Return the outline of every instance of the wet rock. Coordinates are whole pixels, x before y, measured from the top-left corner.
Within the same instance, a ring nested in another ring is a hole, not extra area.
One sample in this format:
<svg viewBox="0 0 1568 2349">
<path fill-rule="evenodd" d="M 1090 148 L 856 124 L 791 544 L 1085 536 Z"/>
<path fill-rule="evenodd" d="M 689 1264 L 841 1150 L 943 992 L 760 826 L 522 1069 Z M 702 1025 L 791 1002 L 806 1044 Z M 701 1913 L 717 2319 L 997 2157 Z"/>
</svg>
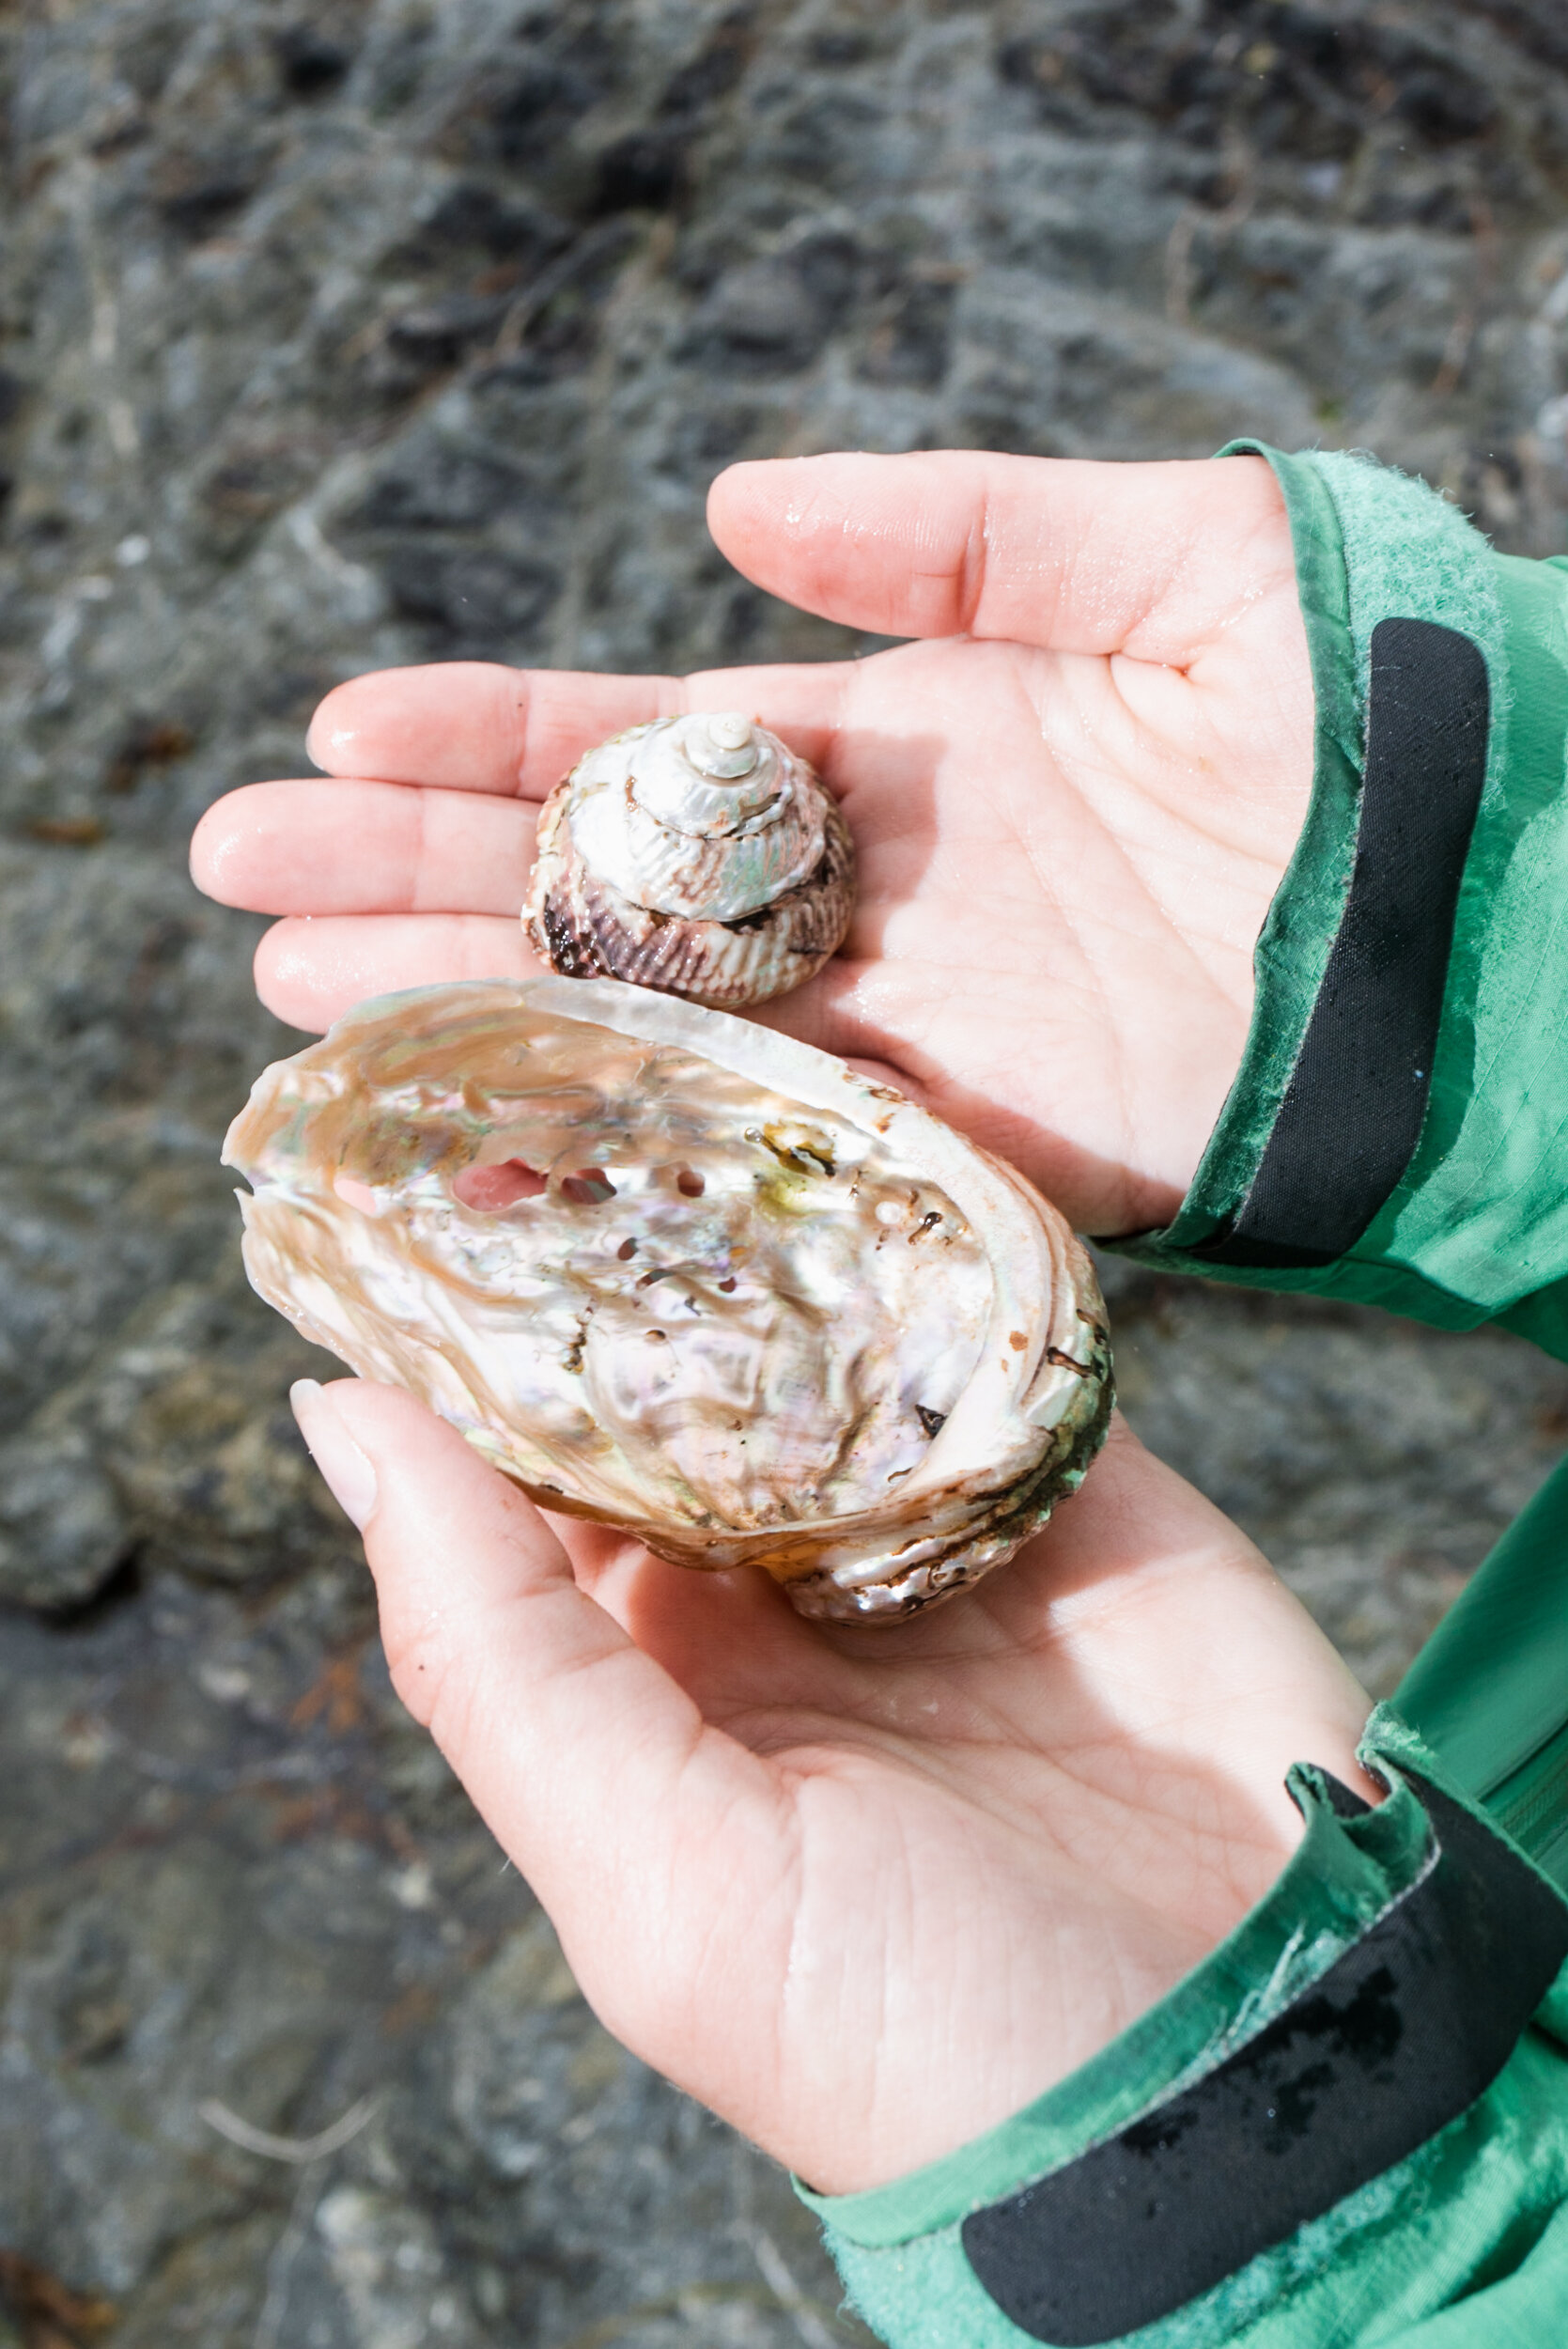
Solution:
<svg viewBox="0 0 1568 2349">
<path fill-rule="evenodd" d="M 862 274 L 859 250 L 847 235 L 811 236 L 784 254 L 746 263 L 723 274 L 700 313 L 685 354 L 699 363 L 727 365 L 741 373 L 789 374 L 809 364 L 853 304 Z"/>
<path fill-rule="evenodd" d="M 365 1578 L 345 1561 L 252 1600 L 154 1572 L 141 1596 L 62 1634 L 19 1619 L 0 1654 L 0 1750 L 10 1797 L 0 1816 L 0 2074 L 9 2123 L 0 2139 L 0 2207 L 7 2237 L 54 2272 L 90 2279 L 124 2303 L 116 2341 L 386 2347 L 387 2341 L 567 2339 L 597 2324 L 612 2336 L 781 2345 L 814 2322 L 829 2341 L 862 2338 L 840 2318 L 805 2216 L 776 2171 L 615 2046 L 582 2005 L 549 1926 L 393 1696 L 376 1649 Z"/>
<path fill-rule="evenodd" d="M 18 1531 L 9 1532 L 10 1570 L 0 1564 L 0 1595 L 53 1607 L 82 1600 L 132 1550 L 144 1563 L 177 1558 L 185 1572 L 233 1583 L 274 1579 L 314 1563 L 329 1531 L 341 1532 L 344 1522 L 309 1465 L 285 1398 L 294 1377 L 340 1376 L 342 1365 L 306 1344 L 274 1315 L 261 1315 L 230 1253 L 225 1251 L 208 1284 L 174 1284 L 134 1315 L 82 1378 L 60 1390 L 10 1448 L 8 1457 L 54 1480 L 44 1488 L 75 1517 L 88 1513 L 78 1548 L 59 1526 L 31 1554 L 35 1573 L 51 1559 L 54 1579 L 38 1593 L 21 1586 L 30 1550 Z M 9 1516 L 34 1489 L 24 1476 L 0 1507 Z M 40 1494 L 25 1501 L 36 1526 L 48 1503 Z M 65 1587 L 72 1567 L 85 1586 Z"/>
<path fill-rule="evenodd" d="M 90 1435 L 50 1406 L 40 1412 L 31 1426 L 0 1447 L 0 1599 L 54 1611 L 85 1603 L 110 1581 L 132 1550 L 132 1528 L 111 1481 L 96 1457 Z"/>
<path fill-rule="evenodd" d="M 12 156 L 0 274 L 0 2248 L 120 2306 L 116 2349 L 383 2349 L 396 2340 L 777 2345 L 859 2338 L 784 2180 L 610 2045 L 576 1997 L 542 1919 L 386 1686 L 358 1549 L 298 1447 L 283 1396 L 318 1361 L 242 1290 L 219 1139 L 256 1069 L 294 1043 L 251 998 L 252 922 L 200 903 L 183 876 L 189 825 L 231 783 L 300 770 L 309 708 L 338 677 L 382 663 L 464 654 L 612 669 L 842 657 L 870 641 L 780 606 L 727 571 L 701 528 L 706 485 L 735 457 L 974 443 L 1039 454 L 1203 456 L 1234 433 L 1372 448 L 1443 485 L 1513 552 L 1557 553 L 1568 539 L 1568 59 L 1557 0 L 1446 0 L 1397 13 L 1365 0 L 727 3 L 328 1 L 320 8 L 85 0 L 70 9 L 0 10 Z M 1122 1381 L 1134 1423 L 1254 1532 L 1380 1689 L 1560 1451 L 1565 1373 L 1501 1336 L 1452 1339 L 1342 1311 L 1112 1272 Z M 305 2141 L 375 2097 L 360 2132 L 315 2163 L 248 2152 L 202 2113 Z"/>
<path fill-rule="evenodd" d="M 274 38 L 274 52 L 282 83 L 290 97 L 304 100 L 317 99 L 336 88 L 349 71 L 352 59 L 351 50 L 306 20 L 284 27 Z"/>
<path fill-rule="evenodd" d="M 1113 1316 L 1119 1395 L 1137 1433 L 1245 1527 L 1332 1636 L 1372 1693 L 1388 1695 L 1469 1573 L 1561 1457 L 1568 1432 L 1568 1370 L 1499 1331 L 1450 1335 L 1359 1309 L 1171 1281 L 1111 1260 L 1103 1268 Z"/>
</svg>

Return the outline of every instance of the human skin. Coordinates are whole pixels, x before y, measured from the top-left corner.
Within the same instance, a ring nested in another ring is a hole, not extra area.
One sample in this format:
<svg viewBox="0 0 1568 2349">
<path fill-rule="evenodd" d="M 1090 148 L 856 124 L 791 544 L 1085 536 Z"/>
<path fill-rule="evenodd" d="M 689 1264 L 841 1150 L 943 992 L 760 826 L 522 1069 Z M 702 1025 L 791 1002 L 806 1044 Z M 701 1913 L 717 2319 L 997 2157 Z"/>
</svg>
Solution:
<svg viewBox="0 0 1568 2349">
<path fill-rule="evenodd" d="M 931 1616 L 877 1632 L 803 1623 L 763 1576 L 687 1574 L 594 1527 L 547 1518 L 407 1395 L 349 1380 L 298 1396 L 306 1440 L 365 1535 L 394 1678 L 551 1914 L 585 1994 L 625 2043 L 826 2191 L 876 2185 L 950 2150 L 1063 2077 L 1170 1988 L 1270 1885 L 1300 1831 L 1281 1782 L 1292 1760 L 1316 1760 L 1375 1797 L 1353 1759 L 1368 1700 L 1246 1538 L 1118 1427 L 1082 1490 L 1009 1565 Z M 1251 1001 L 1250 948 L 1298 831 L 1311 778 L 1312 693 L 1283 509 L 1261 461 L 1109 468 L 970 455 L 816 459 L 734 468 L 714 486 L 709 522 L 736 566 L 797 604 L 914 642 L 863 661 L 657 679 L 568 677 L 461 663 L 357 678 L 327 697 L 309 737 L 325 779 L 250 786 L 209 811 L 193 848 L 196 879 L 218 898 L 283 914 L 256 957 L 263 999 L 306 1028 L 386 988 L 535 970 L 518 921 L 536 803 L 585 747 L 618 728 L 685 706 L 757 710 L 816 762 L 846 808 L 861 856 L 862 895 L 846 948 L 815 981 L 760 1015 L 881 1074 L 1023 1169 L 1083 1228 L 1110 1234 L 1163 1221 L 1182 1194 L 1237 1065 Z"/>
<path fill-rule="evenodd" d="M 846 944 L 815 979 L 759 1016 L 880 1073 L 1028 1174 L 1079 1228 L 1103 1236 L 1164 1221 L 1184 1191 L 1238 1062 L 1251 1002 L 1253 941 L 1302 822 L 1311 779 L 1312 692 L 1285 516 L 1272 474 L 1260 459 L 1115 467 L 970 454 L 809 459 L 734 467 L 714 484 L 709 525 L 731 561 L 781 597 L 862 628 L 922 640 L 861 661 L 722 671 L 681 679 L 520 672 L 475 662 L 383 672 L 341 685 L 317 711 L 308 748 L 329 779 L 252 786 L 210 810 L 193 844 L 197 881 L 224 902 L 283 914 L 256 957 L 261 997 L 286 1020 L 318 1030 L 356 1000 L 428 980 L 536 973 L 519 919 L 538 803 L 585 748 L 622 727 L 689 707 L 755 709 L 815 761 L 847 814 L 860 858 L 860 899 Z"/>
</svg>

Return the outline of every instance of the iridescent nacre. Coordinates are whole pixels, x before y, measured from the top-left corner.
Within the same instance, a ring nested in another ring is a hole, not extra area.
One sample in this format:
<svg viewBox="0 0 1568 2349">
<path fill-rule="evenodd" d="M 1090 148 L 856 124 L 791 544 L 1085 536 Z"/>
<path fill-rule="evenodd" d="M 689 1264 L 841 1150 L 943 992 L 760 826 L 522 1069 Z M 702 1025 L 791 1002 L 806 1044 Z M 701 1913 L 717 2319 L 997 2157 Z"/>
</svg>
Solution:
<svg viewBox="0 0 1568 2349">
<path fill-rule="evenodd" d="M 411 1387 L 544 1506 L 623 1528 L 662 1556 L 694 1567 L 766 1566 L 803 1612 L 852 1620 L 896 1618 L 950 1594 L 1007 1556 L 1079 1480 L 1104 1435 L 1111 1396 L 1104 1312 L 1088 1259 L 1059 1215 L 1018 1176 L 924 1111 L 827 1054 L 739 1019 L 613 981 L 429 987 L 359 1006 L 320 1042 L 263 1074 L 225 1148 L 255 1193 L 243 1199 L 246 1267 L 259 1293 L 365 1377 Z"/>
</svg>

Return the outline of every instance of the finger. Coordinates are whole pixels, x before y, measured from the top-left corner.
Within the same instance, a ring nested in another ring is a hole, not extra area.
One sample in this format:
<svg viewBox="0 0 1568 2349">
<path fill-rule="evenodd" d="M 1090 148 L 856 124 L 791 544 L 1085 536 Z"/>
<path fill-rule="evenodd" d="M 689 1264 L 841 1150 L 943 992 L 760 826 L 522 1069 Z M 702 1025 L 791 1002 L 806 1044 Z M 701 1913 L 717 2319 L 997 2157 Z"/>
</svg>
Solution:
<svg viewBox="0 0 1568 2349">
<path fill-rule="evenodd" d="M 488 663 L 454 662 L 366 674 L 334 690 L 316 711 L 307 738 L 309 755 L 328 774 L 541 800 L 588 749 L 625 728 L 686 709 L 738 707 L 783 731 L 796 750 L 820 767 L 829 753 L 838 701 L 856 670 L 850 663 L 811 663 L 702 672 L 688 678 L 603 677 L 586 673 L 514 670 Z"/>
<path fill-rule="evenodd" d="M 632 1984 L 697 1983 L 708 1917 L 699 1878 L 720 1846 L 739 1848 L 741 1869 L 764 1878 L 776 1863 L 784 1810 L 768 1766 L 705 1723 L 696 1704 L 575 1582 L 566 1554 L 537 1511 L 451 1430 L 405 1393 L 351 1380 L 295 1391 L 302 1429 L 323 1473 L 362 1530 L 377 1586 L 385 1650 L 399 1697 L 432 1734 L 504 1847 L 515 1858 L 554 1920 L 588 1996 L 633 2039 L 642 2035 Z"/>
<path fill-rule="evenodd" d="M 534 853 L 536 820 L 532 804 L 475 793 L 367 782 L 286 781 L 243 786 L 214 803 L 200 819 L 192 842 L 191 867 L 195 885 L 222 904 L 275 913 L 322 914 L 467 912 L 515 916 L 522 902 Z"/>
<path fill-rule="evenodd" d="M 719 476 L 708 496 L 708 525 L 719 547 L 745 575 L 790 602 L 844 623 L 900 636 L 935 637 L 965 633 L 1088 654 L 1126 653 L 1183 665 L 1265 586 L 1293 576 L 1290 537 L 1280 491 L 1263 459 L 1115 464 L 963 452 L 849 454 L 738 463 Z"/>
<path fill-rule="evenodd" d="M 319 1033 L 355 1004 L 369 998 L 419 986 L 470 979 L 515 980 L 543 975 L 544 967 L 528 947 L 520 920 L 476 915 L 387 915 L 287 918 L 270 928 L 257 946 L 254 968 L 256 990 L 266 1007 L 292 1026 Z"/>
<path fill-rule="evenodd" d="M 453 662 L 369 673 L 348 681 L 329 693 L 316 711 L 307 737 L 308 754 L 326 773 L 542 799 L 587 748 L 614 733 L 685 707 L 680 684 L 670 678 L 609 677 L 587 673 L 519 670 L 485 662 Z"/>
<path fill-rule="evenodd" d="M 368 915 L 284 919 L 272 926 L 256 948 L 254 968 L 257 994 L 267 1009 L 292 1027 L 318 1034 L 360 1002 L 411 988 L 471 979 L 520 980 L 548 975 L 516 917 Z M 852 1023 L 838 1019 L 831 1027 L 846 1048 L 838 1055 L 871 1082 L 894 1087 L 923 1106 L 933 1106 L 926 1087 L 895 1063 L 852 1048 L 857 1033 Z M 796 996 L 789 1016 L 769 1022 L 807 1040 L 829 1030 L 830 1013 L 815 1023 Z M 768 1003 L 755 1009 L 768 1015 L 776 1006 Z"/>
</svg>

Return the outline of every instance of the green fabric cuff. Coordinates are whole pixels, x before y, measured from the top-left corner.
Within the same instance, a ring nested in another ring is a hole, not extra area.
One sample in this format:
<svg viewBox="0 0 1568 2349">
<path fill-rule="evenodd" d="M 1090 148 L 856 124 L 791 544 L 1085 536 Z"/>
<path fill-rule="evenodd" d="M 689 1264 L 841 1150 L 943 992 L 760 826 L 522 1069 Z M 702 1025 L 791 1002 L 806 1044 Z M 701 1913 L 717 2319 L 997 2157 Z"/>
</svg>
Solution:
<svg viewBox="0 0 1568 2349">
<path fill-rule="evenodd" d="M 1568 1558 L 1568 1464 L 1562 1461 L 1487 1557 L 1408 1670 L 1394 1703 L 1463 1785 L 1564 1891 L 1568 1891 L 1568 1607 L 1565 1603 L 1564 1564 Z"/>
<path fill-rule="evenodd" d="M 1001 2126 L 949 2156 L 887 2186 L 839 2198 L 796 2189 L 819 2217 L 853 2306 L 894 2349 L 1031 2349 L 1031 2338 L 1006 2317 L 975 2278 L 959 2237 L 964 2217 L 1076 2159 L 1220 2062 L 1318 1980 L 1415 1881 L 1429 1859 L 1428 1817 L 1401 1773 L 1412 1770 L 1479 1817 L 1487 1818 L 1401 1718 L 1381 1706 L 1369 1721 L 1360 1757 L 1391 1789 L 1381 1806 L 1348 1819 L 1335 1813 L 1320 1772 L 1298 1765 L 1290 1777 L 1306 1832 L 1273 1890 L 1227 1938 L 1155 2008 L 1090 2061 Z M 1541 2326 L 1548 2312 L 1568 2312 L 1568 1966 L 1564 1967 L 1498 2078 L 1463 2114 L 1409 2155 L 1199 2298 L 1122 2340 L 1141 2349 L 1313 2349 L 1376 2340 L 1448 2349 L 1555 2338 Z"/>
<path fill-rule="evenodd" d="M 1170 1227 L 1107 1244 L 1147 1265 L 1217 1279 L 1368 1302 L 1452 1329 L 1498 1318 L 1568 1360 L 1568 1190 L 1557 1176 L 1568 1087 L 1568 566 L 1500 556 L 1454 507 L 1421 484 L 1358 456 L 1288 455 L 1248 442 L 1224 452 L 1264 455 L 1279 479 L 1289 512 L 1316 698 L 1315 778 L 1304 831 L 1258 940 L 1255 1007 L 1242 1065 L 1188 1196 Z M 1467 636 L 1485 659 L 1491 703 L 1484 786 L 1464 871 L 1424 1121 L 1403 1175 L 1354 1246 L 1327 1267 L 1265 1268 L 1215 1263 L 1192 1252 L 1222 1237 L 1249 1195 L 1294 1071 L 1347 900 L 1360 810 L 1373 630 L 1391 617 L 1432 622 Z"/>
</svg>

